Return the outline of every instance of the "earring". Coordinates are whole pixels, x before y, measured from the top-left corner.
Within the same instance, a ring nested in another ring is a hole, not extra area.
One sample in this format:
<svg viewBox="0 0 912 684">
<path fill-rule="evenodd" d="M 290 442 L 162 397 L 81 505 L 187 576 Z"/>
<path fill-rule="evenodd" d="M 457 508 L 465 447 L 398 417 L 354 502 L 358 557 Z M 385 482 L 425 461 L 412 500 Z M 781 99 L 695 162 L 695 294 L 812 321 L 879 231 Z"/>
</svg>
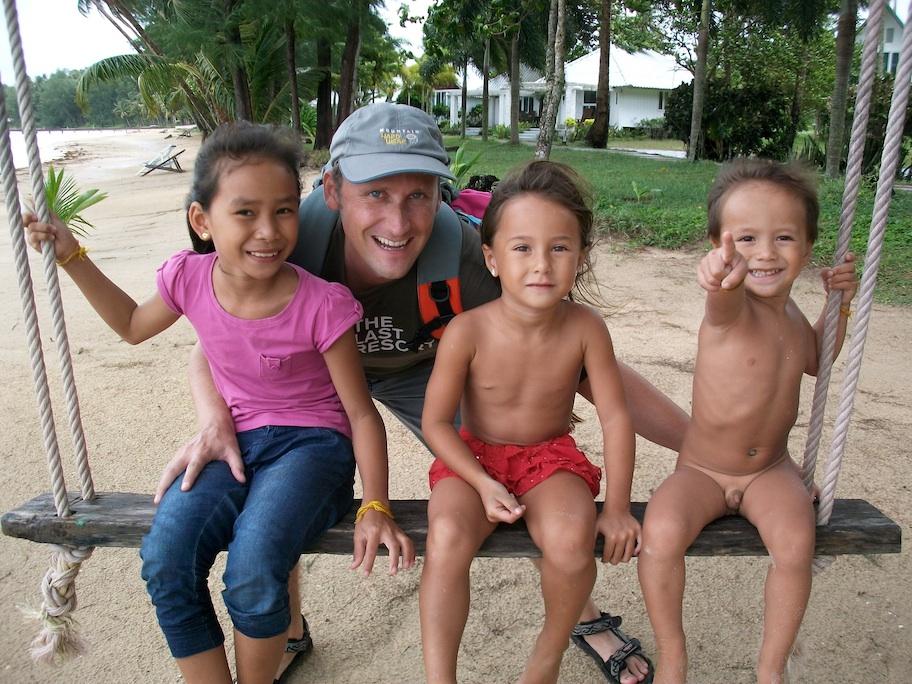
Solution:
<svg viewBox="0 0 912 684">
<path fill-rule="evenodd" d="M 201 240 L 205 241 L 209 241 L 210 239 L 210 235 L 209 233 L 204 231 L 199 236 Z"/>
<path fill-rule="evenodd" d="M 494 267 L 490 267 L 490 272 L 493 277 L 497 277 L 496 270 Z"/>
</svg>

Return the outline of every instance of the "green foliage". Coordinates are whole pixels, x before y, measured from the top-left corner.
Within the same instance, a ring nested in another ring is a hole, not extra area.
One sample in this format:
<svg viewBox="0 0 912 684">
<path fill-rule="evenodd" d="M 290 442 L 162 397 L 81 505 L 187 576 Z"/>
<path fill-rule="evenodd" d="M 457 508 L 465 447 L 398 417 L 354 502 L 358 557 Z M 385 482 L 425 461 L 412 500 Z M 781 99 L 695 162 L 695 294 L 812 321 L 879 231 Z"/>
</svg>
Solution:
<svg viewBox="0 0 912 684">
<path fill-rule="evenodd" d="M 609 152 L 557 147 L 552 150 L 551 159 L 572 165 L 590 185 L 596 199 L 594 208 L 600 230 L 611 237 L 634 246 L 649 246 L 670 249 L 704 247 L 706 224 L 706 194 L 720 166 L 713 162 L 690 163 L 676 159 L 650 158 Z M 912 305 L 912 193 L 898 191 L 894 195 L 887 226 L 876 294 L 878 301 Z M 820 267 L 832 262 L 839 222 L 843 182 L 822 179 L 819 190 L 821 207 L 820 235 L 814 249 L 814 263 Z M 465 144 L 466 154 L 483 153 L 483 160 L 473 172 L 503 177 L 509 170 L 533 157 L 534 151 L 530 146 L 511 146 L 491 141 L 487 144 L 472 139 Z M 861 259 L 866 250 L 865 244 L 873 208 L 874 195 L 869 187 L 860 191 L 851 248 Z M 649 201 L 635 201 L 634 184 L 641 193 L 645 187 L 651 195 Z"/>
<path fill-rule="evenodd" d="M 92 225 L 81 216 L 81 212 L 106 198 L 107 194 L 95 189 L 80 192 L 71 176 L 65 174 L 63 168 L 58 172 L 50 165 L 45 183 L 45 194 L 50 212 L 58 216 L 62 222 L 78 235 L 85 236 Z"/>
<path fill-rule="evenodd" d="M 707 85 L 703 110 L 702 145 L 698 151 L 698 158 L 721 161 L 738 156 L 758 155 L 781 160 L 787 159 L 790 150 L 791 126 L 789 98 L 777 85 L 758 82 L 745 82 L 736 87 L 717 81 L 710 81 Z M 679 86 L 670 93 L 666 104 L 665 119 L 672 135 L 685 142 L 689 142 L 692 113 L 693 85 L 688 83 Z"/>
<path fill-rule="evenodd" d="M 448 117 L 450 110 L 449 106 L 442 104 L 434 104 L 432 109 L 432 113 L 434 117 L 441 118 Z"/>
<path fill-rule="evenodd" d="M 466 115 L 466 125 L 472 127 L 480 127 L 482 124 L 482 105 L 478 104 L 471 108 Z"/>
<path fill-rule="evenodd" d="M 577 124 L 570 130 L 569 142 L 575 142 L 585 140 L 594 122 L 594 119 L 586 119 L 575 123 Z"/>
<path fill-rule="evenodd" d="M 466 143 L 462 143 L 456 151 L 450 162 L 450 170 L 455 178 L 454 183 L 457 188 L 463 188 L 469 176 L 470 171 L 478 161 L 482 153 L 480 150 L 471 156 L 467 156 L 466 151 Z"/>
<path fill-rule="evenodd" d="M 509 139 L 511 131 L 511 129 L 509 126 L 502 124 L 498 124 L 493 127 L 491 133 L 498 139 Z"/>
<path fill-rule="evenodd" d="M 634 136 L 638 136 L 658 140 L 662 140 L 668 137 L 669 131 L 664 117 L 655 117 L 657 118 L 645 119 L 638 121 L 632 132 Z"/>
</svg>

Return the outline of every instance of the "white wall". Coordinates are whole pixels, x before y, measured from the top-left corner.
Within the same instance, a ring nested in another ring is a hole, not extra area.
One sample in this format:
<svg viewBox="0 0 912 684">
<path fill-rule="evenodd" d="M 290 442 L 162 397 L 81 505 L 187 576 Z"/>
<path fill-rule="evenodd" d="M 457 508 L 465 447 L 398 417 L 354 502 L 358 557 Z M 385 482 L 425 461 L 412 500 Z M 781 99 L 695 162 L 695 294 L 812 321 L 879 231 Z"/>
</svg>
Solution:
<svg viewBox="0 0 912 684">
<path fill-rule="evenodd" d="M 659 110 L 659 90 L 649 89 L 622 88 L 611 91 L 609 125 L 620 128 L 636 126 L 641 120 L 664 117 L 664 108 Z M 667 100 L 667 91 L 663 99 L 663 106 Z"/>
</svg>

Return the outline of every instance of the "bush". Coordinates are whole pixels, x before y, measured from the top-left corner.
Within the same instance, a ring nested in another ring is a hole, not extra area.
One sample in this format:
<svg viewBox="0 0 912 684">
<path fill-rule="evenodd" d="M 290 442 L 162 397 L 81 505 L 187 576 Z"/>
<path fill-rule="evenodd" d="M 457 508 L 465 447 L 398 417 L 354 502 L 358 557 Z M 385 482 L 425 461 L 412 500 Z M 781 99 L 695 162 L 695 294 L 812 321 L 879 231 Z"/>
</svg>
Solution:
<svg viewBox="0 0 912 684">
<path fill-rule="evenodd" d="M 433 116 L 439 119 L 442 118 L 449 118 L 450 109 L 447 105 L 443 104 L 435 104 L 432 108 L 432 112 Z"/>
<path fill-rule="evenodd" d="M 593 119 L 586 119 L 578 122 L 574 122 L 575 124 L 570 131 L 569 141 L 573 142 L 586 139 L 594 121 Z"/>
<path fill-rule="evenodd" d="M 736 87 L 713 81 L 708 81 L 703 108 L 702 144 L 697 156 L 701 158 L 722 161 L 738 156 L 756 155 L 782 160 L 789 156 L 791 139 L 790 99 L 778 85 L 748 82 Z M 679 85 L 669 94 L 664 117 L 673 136 L 689 144 L 692 109 L 693 83 Z"/>
<path fill-rule="evenodd" d="M 648 119 L 642 119 L 636 124 L 633 130 L 634 135 L 651 139 L 659 140 L 667 138 L 669 134 L 664 116 Z"/>
<path fill-rule="evenodd" d="M 472 127 L 480 127 L 482 124 L 482 104 L 477 104 L 466 114 L 466 125 Z"/>
<path fill-rule="evenodd" d="M 509 139 L 510 137 L 511 131 L 510 127 L 503 124 L 497 124 L 492 128 L 492 133 L 496 138 L 501 139 Z"/>
</svg>

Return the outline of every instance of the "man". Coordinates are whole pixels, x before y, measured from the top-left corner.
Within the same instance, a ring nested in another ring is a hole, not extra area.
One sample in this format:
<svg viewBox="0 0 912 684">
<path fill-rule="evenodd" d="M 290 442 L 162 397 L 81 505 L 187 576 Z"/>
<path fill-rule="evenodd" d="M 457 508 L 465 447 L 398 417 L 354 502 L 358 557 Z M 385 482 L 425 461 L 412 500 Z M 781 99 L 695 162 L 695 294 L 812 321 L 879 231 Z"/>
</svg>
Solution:
<svg viewBox="0 0 912 684">
<path fill-rule="evenodd" d="M 437 344 L 421 315 L 417 272 L 421 256 L 436 246 L 430 241 L 441 201 L 440 178 L 452 178 L 439 129 L 431 116 L 413 107 L 380 102 L 355 111 L 336 131 L 330 149 L 330 163 L 322 176 L 325 207 L 338 213 L 324 252 L 309 267 L 322 277 L 348 285 L 364 308 L 364 318 L 356 325 L 356 337 L 371 393 L 421 440 L 420 424 L 425 390 Z M 191 386 L 202 430 L 179 451 L 163 473 L 161 487 L 165 487 L 185 469 L 185 483 L 192 480 L 207 461 L 221 459 L 232 465 L 240 462 L 232 423 L 226 407 L 212 384 L 204 357 L 197 350 L 191 364 Z M 677 450 L 688 416 L 644 379 L 621 364 L 625 390 L 636 431 L 649 440 Z M 459 227 L 458 295 L 464 310 L 498 297 L 500 287 L 485 267 L 476 230 L 463 223 Z M 617 620 L 600 613 L 591 600 L 581 616 L 580 634 L 573 640 L 608 673 L 610 656 L 626 645 Z M 627 640 L 627 648 L 615 660 L 615 671 L 627 661 L 620 681 L 627 684 L 645 679 L 647 664 L 637 653 L 636 641 Z M 315 225 L 303 220 L 293 261 L 312 261 Z M 301 640 L 301 626 L 294 619 L 289 630 L 289 650 Z M 293 604 L 299 600 L 296 571 L 289 582 Z M 586 397 L 589 383 L 582 382 L 579 391 Z"/>
</svg>

